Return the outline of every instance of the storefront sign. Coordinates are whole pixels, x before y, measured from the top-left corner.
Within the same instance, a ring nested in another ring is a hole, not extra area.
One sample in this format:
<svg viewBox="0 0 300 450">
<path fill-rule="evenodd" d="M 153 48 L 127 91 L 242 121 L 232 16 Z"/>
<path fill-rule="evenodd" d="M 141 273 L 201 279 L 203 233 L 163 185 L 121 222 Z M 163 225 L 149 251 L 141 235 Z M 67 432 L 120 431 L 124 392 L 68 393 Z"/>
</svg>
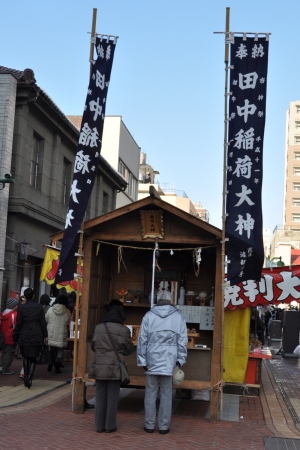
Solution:
<svg viewBox="0 0 300 450">
<path fill-rule="evenodd" d="M 225 287 L 224 300 L 224 307 L 230 309 L 235 309 L 236 307 L 240 307 L 244 308 L 249 306 L 254 307 L 260 305 L 264 306 L 271 305 L 277 305 L 281 303 L 289 303 L 294 300 L 295 300 L 300 302 L 300 266 L 287 266 L 285 267 L 278 267 L 270 269 L 263 269 L 260 281 L 259 282 L 251 281 L 245 281 L 233 286 Z"/>
<path fill-rule="evenodd" d="M 149 238 L 164 238 L 163 212 L 160 210 L 140 210 L 141 215 L 142 225 L 142 239 Z"/>
</svg>

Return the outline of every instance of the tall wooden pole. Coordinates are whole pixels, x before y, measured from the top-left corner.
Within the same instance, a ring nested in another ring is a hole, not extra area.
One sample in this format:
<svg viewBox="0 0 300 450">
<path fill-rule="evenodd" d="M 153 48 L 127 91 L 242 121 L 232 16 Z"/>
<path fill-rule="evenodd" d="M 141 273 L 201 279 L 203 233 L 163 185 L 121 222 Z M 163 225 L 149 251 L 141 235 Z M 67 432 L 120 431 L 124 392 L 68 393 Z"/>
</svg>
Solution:
<svg viewBox="0 0 300 450">
<path fill-rule="evenodd" d="M 228 136 L 228 88 L 229 66 L 229 45 L 228 41 L 230 34 L 230 9 L 228 6 L 226 9 L 226 23 L 225 46 L 225 80 L 224 103 L 224 131 L 223 164 L 223 192 L 222 215 L 222 236 L 221 259 L 221 272 L 222 294 L 222 312 L 221 310 L 222 318 L 221 323 L 222 323 L 221 346 L 221 360 L 220 369 L 221 371 L 220 376 L 223 380 L 223 375 L 224 367 L 223 369 L 224 353 L 224 291 L 225 287 L 224 283 L 225 275 L 225 236 L 226 214 L 226 198 L 227 176 L 227 158 Z M 222 398 L 221 400 L 221 410 L 222 408 Z"/>
<path fill-rule="evenodd" d="M 226 192 L 227 170 L 227 153 L 228 125 L 228 86 L 229 64 L 229 44 L 225 41 L 225 80 L 224 103 L 224 136 L 223 159 L 223 192 L 222 215 L 222 283 L 224 282 L 225 270 L 225 236 L 226 214 Z M 226 41 L 229 37 L 229 30 L 230 12 L 230 8 L 226 7 Z"/>
<path fill-rule="evenodd" d="M 96 25 L 97 13 L 97 9 L 94 8 L 93 11 L 92 27 L 91 34 L 91 38 L 95 38 L 94 37 L 96 36 Z M 94 44 L 91 39 L 90 49 L 90 77 L 91 75 L 92 69 L 93 63 L 92 63 L 94 55 Z"/>
<path fill-rule="evenodd" d="M 73 366 L 72 399 L 72 412 L 83 412 L 84 406 L 84 397 L 83 399 L 81 411 L 79 411 L 75 400 L 78 382 L 80 382 L 80 387 L 79 391 L 84 394 L 84 386 L 82 386 L 82 380 L 77 380 L 78 370 L 78 327 L 79 311 L 82 280 L 78 279 L 77 284 L 76 298 L 75 317 L 74 347 L 73 352 Z M 90 56 L 90 77 L 92 71 L 94 51 L 94 47 L 93 38 L 96 34 L 96 25 L 97 9 L 94 8 L 93 11 L 92 28 L 91 33 Z M 83 251 L 83 234 L 84 222 L 82 222 L 80 232 L 79 238 L 78 257 L 78 266 L 82 271 Z M 81 336 L 81 339 L 86 339 L 86 336 Z"/>
</svg>

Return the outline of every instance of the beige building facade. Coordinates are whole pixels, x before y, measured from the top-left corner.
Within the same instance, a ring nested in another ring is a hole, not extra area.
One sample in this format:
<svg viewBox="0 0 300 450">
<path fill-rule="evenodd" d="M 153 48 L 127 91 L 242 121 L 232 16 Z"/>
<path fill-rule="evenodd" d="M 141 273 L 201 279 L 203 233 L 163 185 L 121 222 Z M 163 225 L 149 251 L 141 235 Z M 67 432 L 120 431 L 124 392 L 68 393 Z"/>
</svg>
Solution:
<svg viewBox="0 0 300 450">
<path fill-rule="evenodd" d="M 290 103 L 286 118 L 286 130 L 285 153 L 284 186 L 283 215 L 282 226 L 277 226 L 273 233 L 270 258 L 275 264 L 279 261 L 283 261 L 285 265 L 289 265 L 293 263 L 293 253 L 297 252 L 300 247 L 300 100 Z"/>
<path fill-rule="evenodd" d="M 102 140 L 101 154 L 111 167 L 127 181 L 127 188 L 123 191 L 117 193 L 116 208 L 122 207 L 135 201 L 138 199 L 138 182 L 140 166 L 140 148 L 124 123 L 121 116 L 105 116 Z M 68 116 L 69 120 L 80 130 L 81 124 L 82 116 Z"/>
<path fill-rule="evenodd" d="M 283 230 L 300 231 L 300 99 L 299 101 L 291 102 L 287 112 L 286 129 L 285 167 L 284 188 L 283 222 Z"/>
</svg>

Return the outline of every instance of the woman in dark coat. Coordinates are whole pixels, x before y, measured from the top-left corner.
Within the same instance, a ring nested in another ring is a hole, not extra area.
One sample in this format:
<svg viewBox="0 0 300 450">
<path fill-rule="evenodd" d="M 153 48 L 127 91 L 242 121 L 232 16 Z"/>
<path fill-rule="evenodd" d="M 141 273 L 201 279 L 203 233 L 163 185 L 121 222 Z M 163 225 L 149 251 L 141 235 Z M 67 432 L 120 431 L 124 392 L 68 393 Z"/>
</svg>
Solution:
<svg viewBox="0 0 300 450">
<path fill-rule="evenodd" d="M 42 305 L 34 301 L 34 292 L 31 288 L 27 288 L 24 292 L 24 296 L 27 302 L 19 307 L 16 326 L 13 333 L 14 344 L 19 344 L 21 353 L 23 358 L 24 378 L 24 385 L 30 389 L 34 372 L 36 365 L 36 360 L 40 353 L 42 347 L 47 340 L 47 328 L 44 311 Z"/>
<path fill-rule="evenodd" d="M 125 318 L 123 307 L 117 305 L 116 300 L 112 300 L 109 306 L 109 311 L 103 322 L 96 326 L 92 343 L 92 349 L 95 353 L 89 376 L 96 379 L 95 414 L 95 419 L 96 431 L 110 433 L 116 431 L 116 417 L 120 386 L 120 372 L 119 363 L 104 324 L 106 323 L 111 336 L 115 343 L 115 347 L 122 361 L 124 355 L 130 355 L 134 350 L 129 329 L 123 325 Z"/>
</svg>

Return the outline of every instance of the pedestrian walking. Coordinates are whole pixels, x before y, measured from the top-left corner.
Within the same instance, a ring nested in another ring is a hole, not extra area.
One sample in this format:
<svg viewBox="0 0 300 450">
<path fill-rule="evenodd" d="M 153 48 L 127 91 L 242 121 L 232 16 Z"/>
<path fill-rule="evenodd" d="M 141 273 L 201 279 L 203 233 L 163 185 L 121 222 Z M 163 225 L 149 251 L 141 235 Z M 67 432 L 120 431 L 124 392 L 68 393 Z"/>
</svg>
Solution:
<svg viewBox="0 0 300 450">
<path fill-rule="evenodd" d="M 15 347 L 15 357 L 18 359 L 22 359 L 22 357 L 19 344 L 18 343 Z M 21 305 L 26 303 L 26 299 L 25 299 L 24 295 L 20 296 L 18 294 L 18 310 Z M 22 367 L 21 372 L 23 375 L 21 378 L 24 378 L 24 375 L 23 364 Z"/>
<path fill-rule="evenodd" d="M 37 360 L 41 352 L 43 346 L 47 340 L 47 329 L 44 311 L 42 305 L 34 301 L 35 294 L 32 288 L 28 288 L 24 290 L 24 295 L 26 302 L 19 307 L 16 326 L 13 332 L 13 339 L 15 344 L 19 343 L 21 353 L 23 358 L 24 378 L 24 385 L 29 388 L 31 387 Z"/>
<path fill-rule="evenodd" d="M 96 382 L 95 409 L 95 421 L 96 431 L 110 433 L 116 431 L 116 417 L 120 386 L 120 371 L 119 362 L 116 353 L 117 352 L 121 360 L 124 360 L 123 356 L 131 354 L 134 350 L 134 345 L 132 344 L 131 335 L 128 327 L 124 326 L 125 314 L 120 301 L 116 300 L 112 300 L 109 305 L 109 310 L 107 315 L 102 322 L 96 326 L 92 342 L 92 349 L 95 353 L 89 374 L 89 378 L 95 378 Z M 112 344 L 111 339 L 113 340 L 114 346 Z"/>
<path fill-rule="evenodd" d="M 16 324 L 18 303 L 18 299 L 14 298 L 8 298 L 6 304 L 6 308 L 0 315 L 0 328 L 3 333 L 4 337 L 4 346 L 2 350 L 1 360 L 2 370 L 2 375 L 11 375 L 15 373 L 11 369 L 11 365 L 13 361 L 15 354 L 15 347 L 13 339 L 13 331 Z"/>
<path fill-rule="evenodd" d="M 55 373 L 61 373 L 60 367 L 63 361 L 63 356 L 64 348 L 67 348 L 68 329 L 71 317 L 71 313 L 67 307 L 68 303 L 68 299 L 66 295 L 61 294 L 57 298 L 54 305 L 48 310 L 45 317 L 46 319 L 48 335 L 48 342 L 50 353 L 50 362 L 48 366 L 48 371 L 51 372 L 54 364 L 55 369 Z"/>
<path fill-rule="evenodd" d="M 187 354 L 187 341 L 188 343 L 186 322 L 183 316 L 169 300 L 161 299 L 145 315 L 142 321 L 138 339 L 137 354 L 137 365 L 144 367 L 146 374 L 146 380 L 144 406 L 145 412 L 145 423 L 144 430 L 149 433 L 154 433 L 156 418 L 156 403 L 158 392 L 160 392 L 160 401 L 158 415 L 158 426 L 160 434 L 166 434 L 170 431 L 169 428 L 172 410 L 172 395 L 173 373 L 176 366 L 180 367 L 186 362 Z"/>
<path fill-rule="evenodd" d="M 51 298 L 50 297 L 48 294 L 42 294 L 40 298 L 40 303 L 43 307 L 45 316 L 50 307 Z"/>
</svg>

